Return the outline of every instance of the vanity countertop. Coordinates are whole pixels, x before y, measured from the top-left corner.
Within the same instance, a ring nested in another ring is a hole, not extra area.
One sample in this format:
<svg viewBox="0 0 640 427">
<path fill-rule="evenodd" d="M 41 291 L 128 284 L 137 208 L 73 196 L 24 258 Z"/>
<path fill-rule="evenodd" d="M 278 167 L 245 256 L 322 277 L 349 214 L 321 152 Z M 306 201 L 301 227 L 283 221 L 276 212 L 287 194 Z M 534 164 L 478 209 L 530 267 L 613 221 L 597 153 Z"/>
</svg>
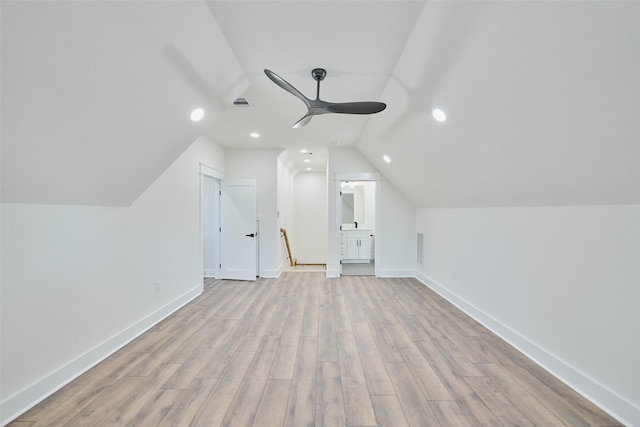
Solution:
<svg viewBox="0 0 640 427">
<path fill-rule="evenodd" d="M 343 224 L 342 226 L 342 230 L 345 231 L 371 231 L 371 228 L 367 227 L 367 226 L 355 228 L 356 227 L 352 224 Z"/>
</svg>

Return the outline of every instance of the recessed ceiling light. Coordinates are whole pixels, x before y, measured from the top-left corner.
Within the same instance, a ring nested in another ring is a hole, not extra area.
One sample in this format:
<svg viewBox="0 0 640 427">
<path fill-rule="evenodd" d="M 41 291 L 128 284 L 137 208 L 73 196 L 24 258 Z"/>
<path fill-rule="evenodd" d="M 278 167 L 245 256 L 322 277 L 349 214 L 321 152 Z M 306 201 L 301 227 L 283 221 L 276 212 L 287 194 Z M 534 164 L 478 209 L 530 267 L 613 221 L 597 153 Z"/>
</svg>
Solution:
<svg viewBox="0 0 640 427">
<path fill-rule="evenodd" d="M 435 108 L 432 112 L 432 114 L 435 120 L 439 122 L 443 122 L 446 121 L 446 115 L 442 110 Z"/>
<path fill-rule="evenodd" d="M 307 167 L 306 169 L 307 171 L 311 171 L 313 169 L 311 167 Z"/>
<path fill-rule="evenodd" d="M 200 121 L 204 116 L 204 110 L 201 108 L 197 108 L 193 110 L 190 116 L 191 120 L 195 122 Z"/>
<path fill-rule="evenodd" d="M 300 152 L 301 153 L 303 154 L 308 153 L 308 150 L 306 149 L 301 149 Z"/>
<path fill-rule="evenodd" d="M 253 138 L 259 138 L 260 136 L 260 134 L 256 132 L 253 132 L 249 135 Z"/>
<path fill-rule="evenodd" d="M 311 160 L 309 159 L 305 159 L 304 162 L 306 163 L 310 163 Z"/>
<path fill-rule="evenodd" d="M 390 157 L 387 155 L 383 155 L 383 159 L 386 163 L 390 163 L 391 161 Z"/>
</svg>

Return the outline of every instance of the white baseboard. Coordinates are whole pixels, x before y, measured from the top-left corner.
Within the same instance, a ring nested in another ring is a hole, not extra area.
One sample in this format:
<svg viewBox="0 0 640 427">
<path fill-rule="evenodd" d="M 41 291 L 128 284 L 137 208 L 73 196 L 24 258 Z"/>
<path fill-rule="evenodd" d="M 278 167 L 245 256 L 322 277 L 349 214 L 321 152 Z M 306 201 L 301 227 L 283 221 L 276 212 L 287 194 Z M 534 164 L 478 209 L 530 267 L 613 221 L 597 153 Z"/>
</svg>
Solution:
<svg viewBox="0 0 640 427">
<path fill-rule="evenodd" d="M 376 277 L 395 278 L 401 278 L 408 277 L 412 278 L 416 277 L 415 272 L 408 270 L 378 270 L 376 276 Z M 327 268 L 326 273 L 326 278 L 331 278 L 340 277 L 339 270 L 335 269 L 331 269 Z"/>
<path fill-rule="evenodd" d="M 205 269 L 204 272 L 204 277 L 207 278 L 216 278 L 218 274 L 218 270 L 216 269 Z"/>
<path fill-rule="evenodd" d="M 339 277 L 340 275 L 339 271 L 336 269 L 331 269 L 327 268 L 326 273 L 326 277 L 328 278 L 332 278 Z"/>
<path fill-rule="evenodd" d="M 197 286 L 119 333 L 97 345 L 81 355 L 0 403 L 0 425 L 5 425 L 94 366 L 108 357 L 174 312 L 201 294 L 203 290 L 202 283 Z"/>
<path fill-rule="evenodd" d="M 376 272 L 376 277 L 393 278 L 402 278 L 411 277 L 411 278 L 415 277 L 415 271 L 411 270 L 412 271 L 406 270 L 385 270 L 381 269 Z"/>
<path fill-rule="evenodd" d="M 280 276 L 281 272 L 280 268 L 276 270 L 264 270 L 261 276 L 261 277 L 266 278 L 277 278 Z"/>
<path fill-rule="evenodd" d="M 426 286 L 430 288 L 510 344 L 567 385 L 627 426 L 640 426 L 640 407 L 622 397 L 569 364 L 549 352 L 473 305 L 422 273 L 416 272 L 415 277 Z"/>
</svg>

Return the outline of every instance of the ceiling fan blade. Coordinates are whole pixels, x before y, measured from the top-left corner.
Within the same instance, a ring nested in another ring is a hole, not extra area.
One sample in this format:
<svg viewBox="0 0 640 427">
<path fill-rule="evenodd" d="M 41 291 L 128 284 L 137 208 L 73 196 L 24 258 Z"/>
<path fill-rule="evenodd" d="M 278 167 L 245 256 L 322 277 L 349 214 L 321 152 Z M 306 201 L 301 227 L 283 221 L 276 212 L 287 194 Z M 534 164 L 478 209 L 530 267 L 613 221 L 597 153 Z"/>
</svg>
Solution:
<svg viewBox="0 0 640 427">
<path fill-rule="evenodd" d="M 310 119 L 311 121 L 312 115 L 310 114 L 308 114 L 303 117 L 297 122 L 293 125 L 293 128 L 299 128 L 304 126 L 309 123 Z"/>
<path fill-rule="evenodd" d="M 376 102 L 350 102 L 346 103 L 328 103 L 325 108 L 327 112 L 335 113 L 358 114 L 370 114 L 377 113 L 384 110 L 386 107 L 386 103 Z"/>
<path fill-rule="evenodd" d="M 306 97 L 299 91 L 289 83 L 279 76 L 271 71 L 265 68 L 264 72 L 272 81 L 285 90 L 302 100 L 309 109 L 310 105 L 310 100 Z"/>
<path fill-rule="evenodd" d="M 326 75 L 326 69 L 317 68 L 312 71 L 312 76 L 317 83 L 317 92 L 316 99 L 309 99 L 289 83 L 279 76 L 268 69 L 263 69 L 268 78 L 285 90 L 302 100 L 308 108 L 308 113 L 294 124 L 293 128 L 299 128 L 308 124 L 313 115 L 319 115 L 329 113 L 360 114 L 371 114 L 381 112 L 386 108 L 386 104 L 381 102 L 361 102 L 331 103 L 321 100 L 319 95 L 320 83 Z"/>
</svg>

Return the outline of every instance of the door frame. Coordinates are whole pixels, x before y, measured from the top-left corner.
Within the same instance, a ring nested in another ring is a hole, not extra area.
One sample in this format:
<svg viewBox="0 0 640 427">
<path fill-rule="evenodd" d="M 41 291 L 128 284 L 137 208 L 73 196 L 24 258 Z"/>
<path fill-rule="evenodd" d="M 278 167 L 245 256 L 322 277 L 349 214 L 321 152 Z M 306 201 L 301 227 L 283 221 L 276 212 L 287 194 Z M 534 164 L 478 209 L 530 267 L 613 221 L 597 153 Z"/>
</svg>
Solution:
<svg viewBox="0 0 640 427">
<path fill-rule="evenodd" d="M 205 227 L 204 223 L 209 219 L 206 215 L 205 205 L 211 195 L 214 199 L 214 204 L 219 207 L 220 205 L 220 196 L 218 192 L 212 195 L 208 194 L 205 194 L 205 187 L 204 183 L 205 177 L 217 180 L 219 186 L 224 177 L 224 173 L 216 169 L 200 163 L 200 232 L 201 240 L 200 245 L 201 251 L 200 260 L 202 264 L 200 270 L 202 271 L 203 277 L 207 277 L 207 273 L 204 268 L 205 266 L 204 260 L 205 250 L 205 240 L 208 236 L 205 236 Z M 214 263 L 217 267 L 220 262 L 220 252 L 221 248 L 219 234 L 218 232 L 215 242 L 207 242 L 218 246 L 218 250 L 216 251 L 217 257 Z M 213 277 L 219 279 L 220 277 L 220 269 L 218 267 L 214 269 Z M 218 223 L 213 226 L 220 228 L 220 217 L 218 211 L 217 219 Z"/>
<path fill-rule="evenodd" d="M 334 211 L 329 215 L 333 216 L 335 243 L 330 249 L 334 256 L 330 252 L 328 258 L 328 264 L 333 260 L 334 265 L 327 265 L 327 277 L 332 272 L 337 272 L 337 276 L 342 275 L 342 264 L 340 263 L 341 241 L 342 208 L 340 192 L 341 188 L 340 184 L 344 181 L 371 181 L 375 182 L 375 216 L 374 237 L 375 241 L 374 246 L 375 265 L 374 270 L 375 277 L 379 277 L 382 263 L 382 253 L 381 249 L 384 239 L 381 224 L 382 220 L 381 211 L 381 181 L 379 172 L 355 172 L 351 173 L 337 172 L 333 176 L 334 186 Z"/>
</svg>

